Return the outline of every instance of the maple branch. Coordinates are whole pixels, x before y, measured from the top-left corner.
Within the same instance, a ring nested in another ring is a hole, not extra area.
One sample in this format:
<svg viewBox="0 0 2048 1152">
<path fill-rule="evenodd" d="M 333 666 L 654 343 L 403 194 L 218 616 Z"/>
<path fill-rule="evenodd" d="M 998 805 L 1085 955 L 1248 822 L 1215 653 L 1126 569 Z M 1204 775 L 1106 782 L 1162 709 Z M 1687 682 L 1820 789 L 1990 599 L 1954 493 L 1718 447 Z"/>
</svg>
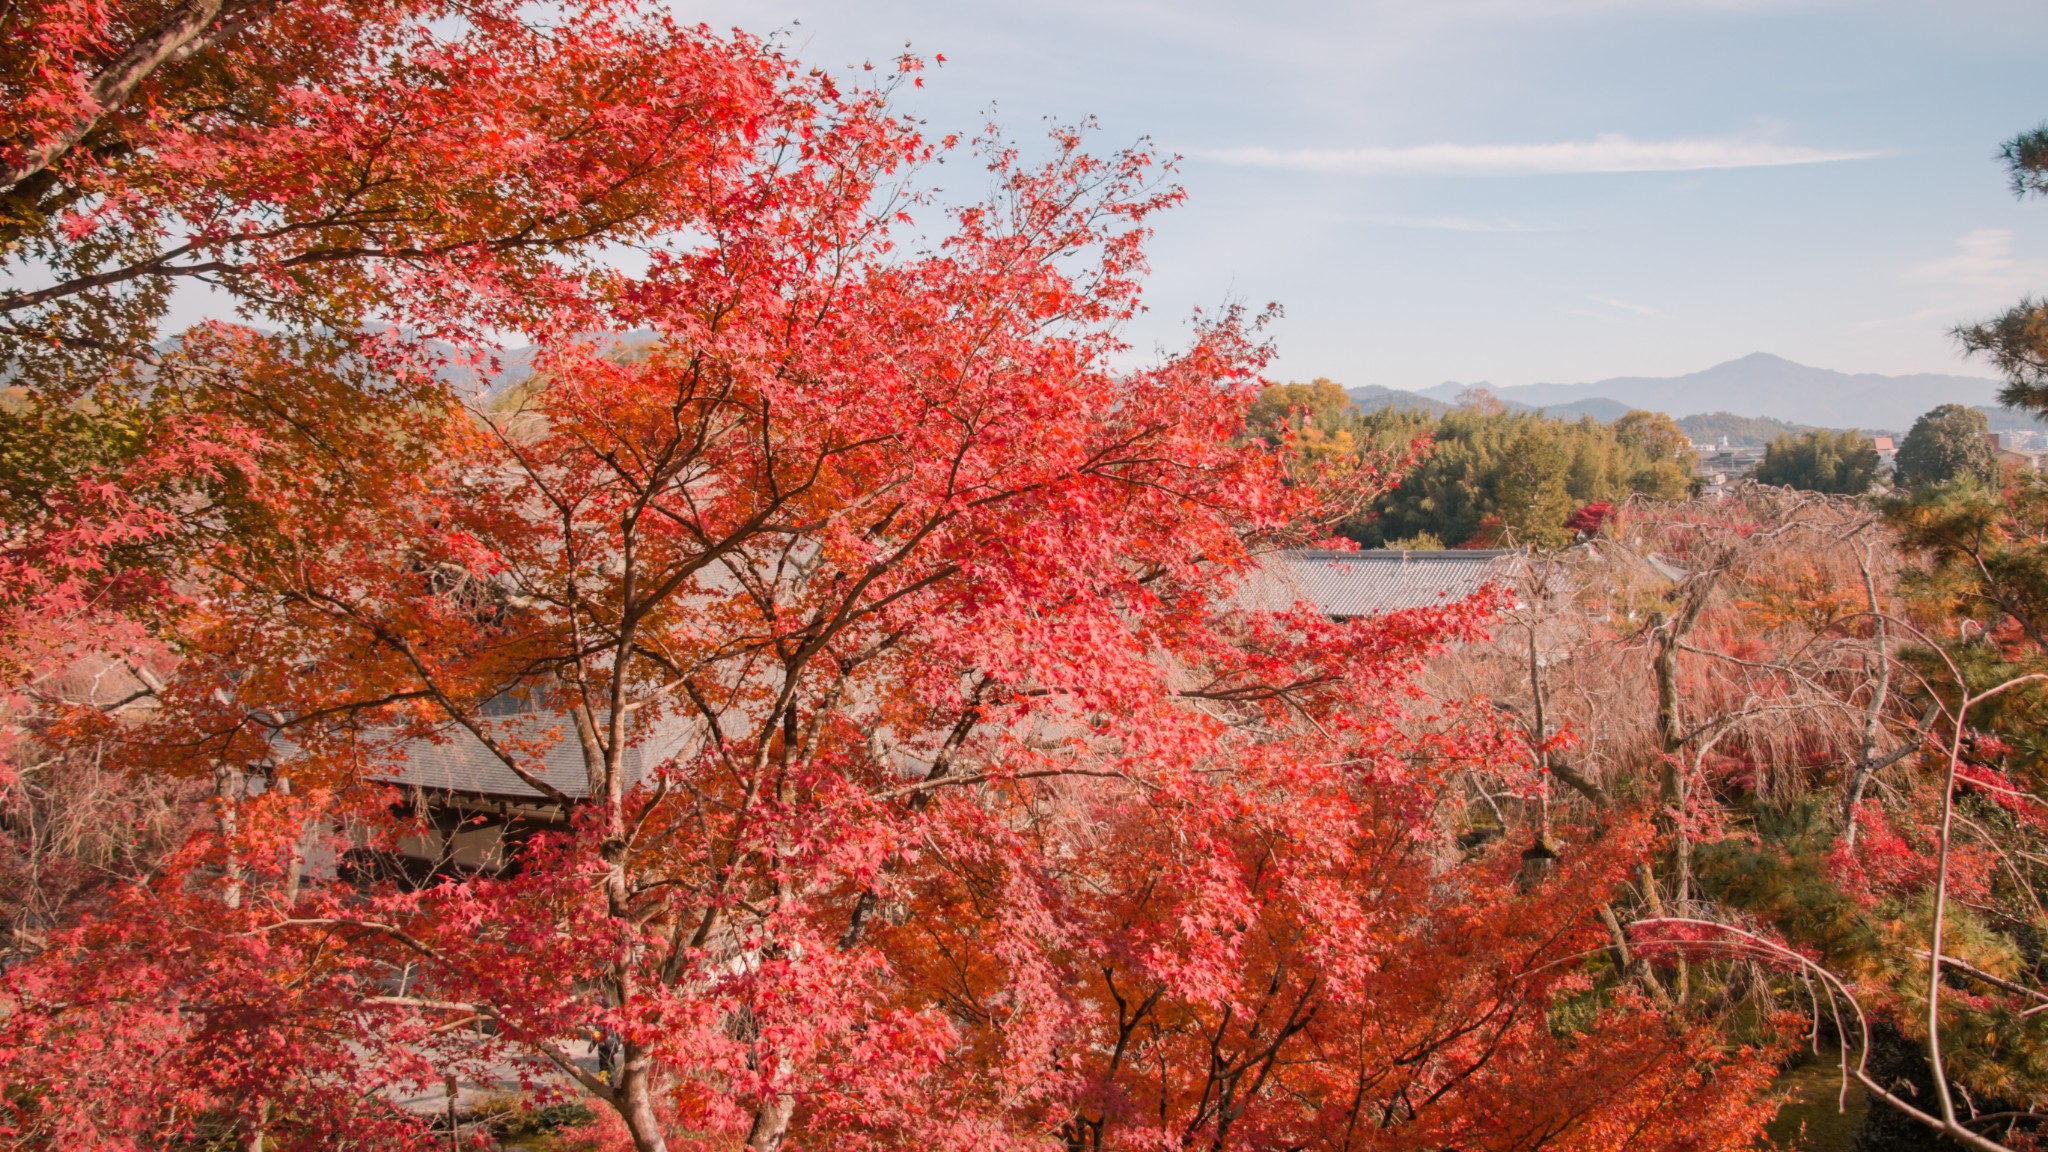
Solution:
<svg viewBox="0 0 2048 1152">
<path fill-rule="evenodd" d="M 224 0 L 187 0 L 93 77 L 83 104 L 70 123 L 39 145 L 31 146 L 19 162 L 0 171 L 0 191 L 8 190 L 51 165 L 87 135 L 109 111 L 125 102 L 139 84 L 165 63 L 198 45 L 200 36 L 222 13 Z"/>
<path fill-rule="evenodd" d="M 474 1016 L 495 1015 L 495 1011 L 486 1006 L 471 1003 L 438 1000 L 404 996 L 377 996 L 367 998 L 362 1002 L 382 1006 L 408 1007 L 462 1013 Z"/>
<path fill-rule="evenodd" d="M 436 949 L 394 925 L 346 918 L 294 918 L 259 927 L 246 934 L 260 934 L 293 927 L 330 927 L 357 928 L 381 934 L 428 959 L 446 964 L 447 958 Z M 615 1100 L 614 1090 L 608 1083 L 586 1072 L 555 1044 L 536 1038 L 520 1042 L 545 1056 L 592 1094 L 609 1103 Z M 383 1006 L 416 1007 L 425 1009 L 466 1013 L 504 1022 L 505 1018 L 502 1010 L 491 1004 L 434 1000 L 401 996 L 376 996 L 364 998 L 365 1003 Z"/>
<path fill-rule="evenodd" d="M 1235 688 L 1216 687 L 1214 682 L 1203 688 L 1177 691 L 1174 695 L 1180 698 L 1233 703 L 1247 703 L 1286 698 L 1304 689 L 1331 682 L 1336 677 L 1329 675 L 1316 675 L 1281 685 L 1253 684 Z"/>
<path fill-rule="evenodd" d="M 1611 945 L 1611 961 L 1619 974 L 1625 978 L 1632 974 L 1643 981 L 1660 1007 L 1670 1008 L 1669 997 L 1653 968 L 1646 962 L 1633 956 L 1624 930 L 1611 904 L 1603 903 L 1599 910 L 1599 915 L 1609 934 Z"/>
<path fill-rule="evenodd" d="M 64 280 L 39 289 L 0 293 L 0 312 L 14 312 L 147 277 L 196 278 L 217 285 L 230 278 L 246 278 L 333 263 L 386 260 L 426 263 L 466 253 L 496 255 L 538 248 L 562 249 L 595 238 L 624 223 L 626 219 L 601 219 L 572 232 L 539 234 L 547 218 L 533 219 L 511 234 L 493 237 L 460 239 L 432 246 L 358 244 L 309 248 L 283 258 L 237 264 L 225 254 L 235 246 L 279 241 L 305 232 L 425 223 L 387 213 L 338 212 L 260 232 L 203 238 L 168 248 L 121 266 Z M 304 309 L 240 284 L 238 294 L 279 307 Z M 193 263 L 175 263 L 182 258 L 210 254 L 212 258 Z"/>
<path fill-rule="evenodd" d="M 394 925 L 341 917 L 322 917 L 318 918 L 290 918 L 248 930 L 242 935 L 260 935 L 284 929 L 304 927 L 321 928 L 355 928 L 383 935 L 426 958 L 444 962 L 447 958 L 436 949 Z"/>
<path fill-rule="evenodd" d="M 477 722 L 468 710 L 460 707 L 450 698 L 411 641 L 380 622 L 366 617 L 352 606 L 323 592 L 307 587 L 297 593 L 313 604 L 328 606 L 329 611 L 357 624 L 403 658 L 419 678 L 425 692 L 448 718 L 470 733 L 512 773 L 538 792 L 566 808 L 574 807 L 574 801 L 554 785 L 525 767 Z"/>
<path fill-rule="evenodd" d="M 986 673 L 980 673 L 959 718 L 934 757 L 931 765 L 921 783 L 936 787 L 937 783 L 949 777 L 952 759 L 976 726 L 981 716 L 980 703 L 994 679 Z M 851 949 L 859 943 L 867 922 L 880 899 L 872 887 L 861 892 L 839 941 L 841 950 Z M 922 788 L 911 795 L 910 805 L 913 812 L 920 811 L 928 804 L 932 791 Z"/>
<path fill-rule="evenodd" d="M 1159 786 L 1135 778 L 1124 772 L 1070 768 L 1013 772 L 1015 773 L 984 772 L 961 775 L 947 775 L 941 778 L 923 780 L 902 787 L 869 794 L 871 800 L 886 800 L 945 787 L 958 787 L 991 781 L 998 782 L 1017 780 L 1049 779 L 1064 777 L 1095 778 L 1118 780 L 1157 792 Z"/>
<path fill-rule="evenodd" d="M 1844 814 L 1844 841 L 1851 846 L 1855 844 L 1858 824 L 1857 809 L 1871 777 L 1923 748 L 1939 709 L 1939 700 L 1930 700 L 1916 734 L 1917 739 L 1905 742 L 1888 754 L 1876 759 L 1867 759 L 1853 766 L 1850 787 L 1845 791 Z"/>
</svg>

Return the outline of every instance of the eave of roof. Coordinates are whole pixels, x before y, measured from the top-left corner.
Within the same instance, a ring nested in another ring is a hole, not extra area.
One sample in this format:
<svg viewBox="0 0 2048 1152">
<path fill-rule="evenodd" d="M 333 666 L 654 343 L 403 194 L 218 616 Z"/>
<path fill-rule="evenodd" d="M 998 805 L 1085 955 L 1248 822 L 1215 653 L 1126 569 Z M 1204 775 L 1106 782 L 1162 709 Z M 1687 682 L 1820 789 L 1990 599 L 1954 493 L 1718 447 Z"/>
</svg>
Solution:
<svg viewBox="0 0 2048 1152">
<path fill-rule="evenodd" d="M 1386 550 L 1346 552 L 1331 550 L 1290 550 L 1263 557 L 1258 568 L 1247 577 L 1239 598 L 1246 607 L 1279 611 L 1303 602 L 1334 618 L 1354 618 L 1450 604 L 1470 597 L 1490 583 L 1513 586 L 1527 560 L 1518 550 Z"/>
</svg>

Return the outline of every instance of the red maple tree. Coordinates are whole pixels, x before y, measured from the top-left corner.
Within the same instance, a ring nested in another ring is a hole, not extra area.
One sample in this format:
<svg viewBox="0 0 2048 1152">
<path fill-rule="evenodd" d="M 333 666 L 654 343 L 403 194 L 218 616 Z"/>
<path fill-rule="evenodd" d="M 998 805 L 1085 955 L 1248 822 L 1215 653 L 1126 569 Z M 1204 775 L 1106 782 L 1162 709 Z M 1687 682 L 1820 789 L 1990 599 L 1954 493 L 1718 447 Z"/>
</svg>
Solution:
<svg viewBox="0 0 2048 1152">
<path fill-rule="evenodd" d="M 1320 537 L 1353 497 L 1301 482 L 1242 430 L 1266 351 L 1239 311 L 1199 320 L 1188 348 L 1149 368 L 1125 368 L 1149 216 L 1179 198 L 1144 151 L 1096 157 L 1063 131 L 1041 165 L 987 142 L 990 199 L 955 211 L 938 244 L 906 254 L 900 179 L 931 148 L 873 92 L 847 94 L 744 37 L 717 38 L 605 3 L 571 7 L 545 28 L 512 9 L 438 7 L 35 10 L 40 47 L 8 58 L 20 99 L 5 163 L 68 290 L 0 298 L 52 341 L 14 344 L 38 413 L 77 412 L 81 390 L 148 412 L 165 438 L 70 469 L 48 487 L 86 492 L 117 467 L 169 465 L 180 480 L 137 504 L 152 562 L 85 570 L 84 584 L 161 572 L 135 599 L 179 663 L 120 743 L 135 771 L 221 779 L 217 824 L 6 978 L 0 1035 L 6 1133 L 26 1143 L 157 1148 L 227 1135 L 255 1147 L 410 1146 L 431 1136 L 385 1094 L 514 1060 L 586 1094 L 638 1150 L 702 1141 L 751 1147 L 1741 1148 L 1755 1135 L 1770 1062 L 1595 975 L 1596 907 L 1644 849 L 1646 829 L 1624 817 L 1545 829 L 1564 862 L 1531 870 L 1517 841 L 1460 845 L 1444 816 L 1461 771 L 1520 759 L 1519 736 L 1483 710 L 1420 705 L 1409 678 L 1433 649 L 1478 636 L 1495 598 L 1350 622 L 1246 598 L 1260 553 Z M 407 882 L 319 867 L 432 833 L 388 787 L 430 740 L 468 740 L 561 819 L 503 850 L 515 866 Z M 488 407 L 457 404 L 421 336 L 469 341 L 499 327 L 541 337 L 534 378 Z M 214 277 L 288 331 L 202 330 L 169 354 L 137 344 L 171 277 Z M 595 261 L 598 239 L 675 238 L 632 277 Z M 17 645 L 41 642 L 36 596 L 15 603 Z M 8 556 L 42 573 L 53 564 L 19 532 Z M 124 90 L 121 77 L 160 40 L 175 46 Z M 575 1057 L 591 1039 L 618 1056 L 600 1071 Z M 93 519 L 54 510 L 45 536 Z"/>
</svg>

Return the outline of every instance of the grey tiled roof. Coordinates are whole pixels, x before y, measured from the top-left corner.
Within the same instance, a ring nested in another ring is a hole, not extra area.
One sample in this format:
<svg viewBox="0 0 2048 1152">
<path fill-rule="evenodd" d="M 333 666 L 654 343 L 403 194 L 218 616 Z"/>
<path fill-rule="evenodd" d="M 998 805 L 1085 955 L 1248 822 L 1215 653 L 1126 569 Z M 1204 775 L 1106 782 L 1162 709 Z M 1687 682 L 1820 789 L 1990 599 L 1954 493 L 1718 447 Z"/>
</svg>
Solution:
<svg viewBox="0 0 2048 1152">
<path fill-rule="evenodd" d="M 1296 550 L 1267 555 L 1241 586 L 1238 599 L 1247 607 L 1281 611 L 1304 601 L 1331 617 L 1350 618 L 1448 604 L 1472 595 L 1490 580 L 1514 587 L 1524 561 L 1515 551 L 1334 551 Z M 404 744 L 378 775 L 394 784 L 493 797 L 529 799 L 542 795 L 516 776 L 471 733 L 451 725 L 441 741 L 413 740 Z M 547 744 L 534 769 L 549 783 L 573 799 L 588 793 L 587 773 L 569 717 L 551 710 L 488 718 L 493 733 L 509 740 Z M 627 749 L 625 763 L 628 783 L 644 778 L 648 771 L 681 751 L 689 741 L 690 726 L 674 720 Z"/>
<path fill-rule="evenodd" d="M 1281 611 L 1303 601 L 1332 617 L 1351 618 L 1447 604 L 1469 597 L 1490 581 L 1513 588 L 1524 562 L 1521 552 L 1510 550 L 1371 550 L 1351 552 L 1294 549 L 1266 556 L 1240 589 L 1240 599 L 1249 607 Z"/>
<path fill-rule="evenodd" d="M 439 741 L 420 739 L 404 742 L 397 756 L 380 766 L 379 777 L 387 782 L 414 787 L 502 797 L 537 798 L 543 795 L 516 775 L 474 735 L 452 724 Z M 483 721 L 495 739 L 546 744 L 542 756 L 522 758 L 522 765 L 570 798 L 581 798 L 589 792 L 588 773 L 568 715 L 554 712 L 534 712 Z M 624 752 L 624 767 L 629 786 L 682 748 L 687 739 L 687 725 L 676 723 L 654 731 Z"/>
</svg>

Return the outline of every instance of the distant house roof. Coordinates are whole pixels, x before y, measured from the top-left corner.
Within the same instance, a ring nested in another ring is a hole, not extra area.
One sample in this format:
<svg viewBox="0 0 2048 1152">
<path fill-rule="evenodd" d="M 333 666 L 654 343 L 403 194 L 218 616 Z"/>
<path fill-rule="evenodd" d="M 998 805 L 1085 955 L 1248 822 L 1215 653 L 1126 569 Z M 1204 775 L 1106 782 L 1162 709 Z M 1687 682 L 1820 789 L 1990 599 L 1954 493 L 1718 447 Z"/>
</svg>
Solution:
<svg viewBox="0 0 2048 1152">
<path fill-rule="evenodd" d="M 1657 553 L 1651 553 L 1643 557 L 1649 567 L 1665 579 L 1675 583 L 1681 583 L 1688 578 L 1689 574 L 1687 570 Z"/>
<path fill-rule="evenodd" d="M 2043 459 L 2047 454 L 2037 452 L 2000 447 L 1995 449 L 1995 456 L 2003 464 L 2013 465 L 2032 471 L 2040 471 Z"/>
<path fill-rule="evenodd" d="M 1407 609 L 1437 607 L 1467 598 L 1491 581 L 1513 586 L 1523 566 L 1523 554 L 1510 550 L 1407 551 L 1381 550 L 1350 552 L 1295 549 L 1266 556 L 1240 589 L 1239 598 L 1248 607 L 1283 611 L 1303 601 L 1335 619 L 1371 616 Z M 397 755 L 380 766 L 379 779 L 402 786 L 505 799 L 540 799 L 542 794 L 517 776 L 473 734 L 451 724 L 440 741 L 421 739 L 405 742 Z M 565 795 L 579 799 L 589 794 L 587 772 L 569 717 L 549 709 L 487 716 L 493 738 L 545 749 L 523 764 Z M 624 760 L 628 783 L 636 781 L 689 744 L 690 725 L 678 721 L 658 729 L 627 749 Z"/>
<path fill-rule="evenodd" d="M 1409 609 L 1441 606 L 1470 597 L 1491 581 L 1513 587 L 1525 562 L 1522 552 L 1511 550 L 1381 550 L 1349 552 L 1314 550 L 1284 551 L 1265 557 L 1241 590 L 1240 597 L 1250 607 L 1279 611 L 1304 601 L 1327 615 L 1342 619 L 1379 615 Z"/>
<path fill-rule="evenodd" d="M 451 724 L 441 740 L 415 739 L 400 745 L 400 755 L 380 765 L 377 778 L 404 786 L 505 798 L 539 799 L 543 794 L 518 777 L 473 734 Z M 514 741 L 546 749 L 537 757 L 522 758 L 522 765 L 570 798 L 582 798 L 589 793 L 588 773 L 569 716 L 551 711 L 537 711 L 485 720 L 494 740 Z M 643 779 L 652 768 L 681 751 L 687 740 L 688 725 L 678 723 L 662 727 L 626 749 L 623 759 L 628 784 Z"/>
</svg>

